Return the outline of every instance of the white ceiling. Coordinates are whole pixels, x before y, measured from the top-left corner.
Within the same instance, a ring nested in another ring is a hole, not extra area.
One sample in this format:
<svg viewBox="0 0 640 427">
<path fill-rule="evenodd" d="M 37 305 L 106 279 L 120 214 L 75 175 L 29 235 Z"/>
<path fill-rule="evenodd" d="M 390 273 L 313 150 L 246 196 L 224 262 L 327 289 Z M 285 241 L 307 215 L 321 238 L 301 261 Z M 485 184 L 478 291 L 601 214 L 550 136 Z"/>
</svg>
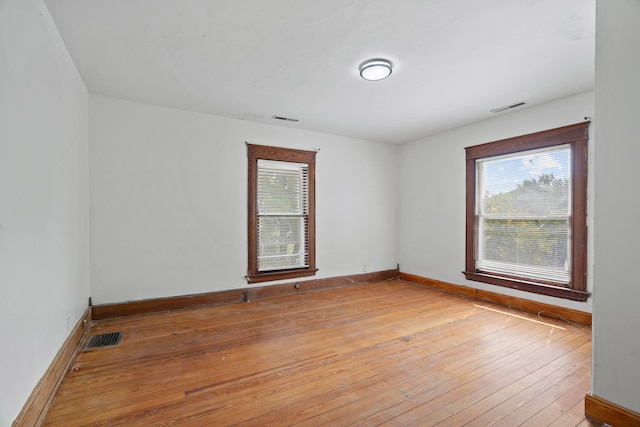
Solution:
<svg viewBox="0 0 640 427">
<path fill-rule="evenodd" d="M 594 80 L 595 0 L 119 0 L 45 0 L 64 40 L 90 92 L 125 99 L 248 120 L 391 143 L 400 143 L 494 116 L 489 110 L 523 101 L 529 106 L 593 89 Z M 379 83 L 361 80 L 357 66 L 365 60 L 380 57 L 394 62 L 393 75 Z M 299 123 L 274 121 L 273 114 L 298 119 Z"/>
</svg>

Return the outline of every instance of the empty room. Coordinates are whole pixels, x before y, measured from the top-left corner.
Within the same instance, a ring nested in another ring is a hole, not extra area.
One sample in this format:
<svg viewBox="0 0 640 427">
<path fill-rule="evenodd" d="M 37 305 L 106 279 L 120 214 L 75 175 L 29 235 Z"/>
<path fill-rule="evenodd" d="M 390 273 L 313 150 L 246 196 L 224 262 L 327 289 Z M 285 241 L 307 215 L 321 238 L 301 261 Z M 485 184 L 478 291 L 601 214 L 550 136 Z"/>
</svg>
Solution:
<svg viewBox="0 0 640 427">
<path fill-rule="evenodd" d="M 0 341 L 0 426 L 183 425 L 592 426 L 640 426 L 640 309 L 640 282 L 635 278 L 640 200 L 634 171 L 640 151 L 635 123 L 640 112 L 640 2 L 636 0 L 403 0 L 397 1 L 201 0 L 0 0 Z"/>
</svg>

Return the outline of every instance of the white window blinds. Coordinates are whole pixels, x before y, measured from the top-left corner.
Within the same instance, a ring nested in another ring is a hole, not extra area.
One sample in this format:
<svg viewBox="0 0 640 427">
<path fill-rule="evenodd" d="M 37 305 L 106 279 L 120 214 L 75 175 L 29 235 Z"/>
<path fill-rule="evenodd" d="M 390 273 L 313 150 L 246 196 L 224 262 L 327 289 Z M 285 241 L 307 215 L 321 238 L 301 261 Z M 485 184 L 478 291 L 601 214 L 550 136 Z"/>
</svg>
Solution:
<svg viewBox="0 0 640 427">
<path fill-rule="evenodd" d="M 529 151 L 508 155 L 476 160 L 476 241 L 477 247 L 476 270 L 483 272 L 568 284 L 570 280 L 571 240 L 571 172 L 571 147 L 563 146 Z"/>
<path fill-rule="evenodd" d="M 308 218 L 309 210 L 308 196 L 309 186 L 308 176 L 309 170 L 308 164 L 258 159 L 257 164 L 257 240 L 258 250 L 257 259 L 259 272 L 273 271 L 298 268 L 305 268 L 309 266 Z"/>
</svg>

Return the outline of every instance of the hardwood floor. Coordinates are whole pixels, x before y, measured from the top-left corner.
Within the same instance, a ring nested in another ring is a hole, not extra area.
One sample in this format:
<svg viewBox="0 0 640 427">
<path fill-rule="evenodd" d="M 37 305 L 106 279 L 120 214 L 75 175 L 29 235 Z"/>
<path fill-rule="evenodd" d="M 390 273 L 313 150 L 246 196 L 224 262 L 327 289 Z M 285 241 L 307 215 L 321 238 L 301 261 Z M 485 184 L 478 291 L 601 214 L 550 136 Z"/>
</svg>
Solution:
<svg viewBox="0 0 640 427">
<path fill-rule="evenodd" d="M 288 296 L 254 302 L 95 322 L 90 335 L 116 331 L 125 331 L 120 346 L 80 352 L 62 383 L 44 421 L 44 426 L 118 425 L 301 425 L 482 426 L 591 426 L 584 416 L 584 397 L 590 387 L 591 363 L 591 328 L 549 319 L 440 292 L 398 280 L 369 285 Z"/>
</svg>

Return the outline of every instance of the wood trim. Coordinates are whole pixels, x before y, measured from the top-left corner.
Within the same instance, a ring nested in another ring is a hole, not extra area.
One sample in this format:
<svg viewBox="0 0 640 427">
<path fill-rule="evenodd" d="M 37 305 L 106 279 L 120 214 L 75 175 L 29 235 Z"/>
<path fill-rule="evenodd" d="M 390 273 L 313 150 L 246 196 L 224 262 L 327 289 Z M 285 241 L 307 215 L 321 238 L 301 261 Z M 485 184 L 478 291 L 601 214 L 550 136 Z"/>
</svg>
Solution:
<svg viewBox="0 0 640 427">
<path fill-rule="evenodd" d="M 94 320 L 100 320 L 131 316 L 141 315 L 171 311 L 183 309 L 189 309 L 206 306 L 214 306 L 242 302 L 244 290 L 240 289 L 227 291 L 162 298 L 142 300 L 111 304 L 97 305 L 92 307 L 92 316 Z"/>
<path fill-rule="evenodd" d="M 270 281 L 283 280 L 292 279 L 300 277 L 305 277 L 314 276 L 319 269 L 293 269 L 295 270 L 277 271 L 278 272 L 260 273 L 256 275 L 245 276 L 248 284 L 260 283 Z"/>
<path fill-rule="evenodd" d="M 184 309 L 190 309 L 205 306 L 211 306 L 238 303 L 280 296 L 367 284 L 397 278 L 399 269 L 396 269 L 353 275 L 303 281 L 299 281 L 283 284 L 223 291 L 210 293 L 171 297 L 93 306 L 92 316 L 94 320 L 99 320 L 130 316 L 141 315 Z"/>
<path fill-rule="evenodd" d="M 424 277 L 403 272 L 400 272 L 399 277 L 402 280 L 447 292 L 456 294 L 476 299 L 477 297 L 477 289 L 461 285 L 454 284 Z"/>
<path fill-rule="evenodd" d="M 248 215 L 247 229 L 248 243 L 248 250 L 247 254 L 248 258 L 247 264 L 248 272 L 247 277 L 254 275 L 257 271 L 257 223 L 257 206 L 256 202 L 257 194 L 257 158 L 252 156 L 253 146 L 247 143 L 248 165 L 248 197 L 247 201 Z"/>
<path fill-rule="evenodd" d="M 627 409 L 597 396 L 588 393 L 585 397 L 585 413 L 586 417 L 601 423 L 605 423 L 611 426 L 616 427 L 621 426 L 636 427 L 640 427 L 640 414 L 636 412 Z"/>
<path fill-rule="evenodd" d="M 27 400 L 18 416 L 12 424 L 12 426 L 36 426 L 40 425 L 48 408 L 52 401 L 58 387 L 63 378 L 65 373 L 73 360 L 78 350 L 83 337 L 89 329 L 92 320 L 90 307 L 88 308 L 76 324 L 59 350 L 53 360 Z"/>
<path fill-rule="evenodd" d="M 295 283 L 286 284 L 261 287 L 253 287 L 248 290 L 248 300 L 256 300 L 278 296 L 282 296 L 305 292 L 309 292 L 362 285 L 372 283 L 398 278 L 398 269 L 389 270 L 345 276 L 296 282 L 299 284 L 299 288 L 295 288 Z"/>
<path fill-rule="evenodd" d="M 502 276 L 470 271 L 462 271 L 467 280 L 476 281 L 510 288 L 532 293 L 584 302 L 588 299 L 590 293 L 552 285 L 542 282 L 530 282 L 517 278 L 511 278 L 507 276 Z"/>
<path fill-rule="evenodd" d="M 476 250 L 475 239 L 475 230 L 477 226 L 476 221 L 475 209 L 476 197 L 475 191 L 476 185 L 476 164 L 475 159 L 471 159 L 467 158 L 466 163 L 466 178 L 465 221 L 466 225 L 465 232 L 465 271 L 475 271 Z M 470 189 L 474 189 L 474 191 L 469 191 Z"/>
<path fill-rule="evenodd" d="M 588 127 L 591 122 L 587 121 L 566 126 L 500 140 L 464 148 L 466 149 L 466 159 L 476 159 L 495 156 L 509 153 L 513 153 L 557 145 L 561 145 L 571 142 L 588 139 Z"/>
<path fill-rule="evenodd" d="M 564 319 L 569 321 L 588 325 L 592 325 L 592 314 L 590 313 L 525 299 L 473 288 L 440 281 L 406 273 L 400 271 L 399 275 L 400 279 L 410 282 L 479 300 L 493 303 L 522 310 L 527 312 L 539 314 L 547 317 Z"/>
<path fill-rule="evenodd" d="M 573 214 L 572 219 L 573 223 L 572 244 L 574 255 L 572 259 L 573 263 L 572 289 L 586 294 L 585 301 L 589 295 L 587 292 L 587 241 L 588 237 L 587 220 L 587 182 L 588 154 L 587 139 L 582 139 L 574 142 L 572 153 L 573 157 L 572 161 L 574 174 L 572 182 L 573 185 L 572 192 L 579 197 L 572 197 L 572 208 Z M 589 129 L 587 125 L 585 132 Z"/>
<path fill-rule="evenodd" d="M 316 152 L 314 151 L 304 150 L 270 146 L 258 145 L 247 143 L 248 157 L 252 158 L 279 161 L 284 161 L 298 163 L 315 163 Z"/>
</svg>

